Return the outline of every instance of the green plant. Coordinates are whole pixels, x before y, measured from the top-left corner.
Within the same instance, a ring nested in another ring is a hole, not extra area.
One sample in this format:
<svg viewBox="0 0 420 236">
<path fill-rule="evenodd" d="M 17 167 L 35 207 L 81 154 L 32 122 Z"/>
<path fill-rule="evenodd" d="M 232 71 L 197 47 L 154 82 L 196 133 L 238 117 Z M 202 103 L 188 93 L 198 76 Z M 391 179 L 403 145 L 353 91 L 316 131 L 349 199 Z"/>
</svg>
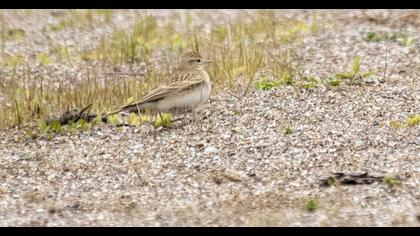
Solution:
<svg viewBox="0 0 420 236">
<path fill-rule="evenodd" d="M 314 199 L 310 199 L 305 205 L 305 210 L 311 212 L 312 212 L 318 209 L 319 207 L 317 201 Z"/>
<path fill-rule="evenodd" d="M 378 42 L 386 40 L 390 39 L 389 38 L 388 34 L 372 32 L 367 32 L 363 39 L 368 42 Z"/>
<path fill-rule="evenodd" d="M 397 185 L 401 184 L 400 183 L 400 182 L 397 177 L 393 176 L 386 176 L 383 178 L 383 182 L 387 185 L 391 187 Z"/>
<path fill-rule="evenodd" d="M 356 56 L 353 60 L 352 66 L 350 71 L 349 72 L 341 73 L 336 74 L 336 79 L 349 79 L 353 83 L 355 79 L 360 79 L 368 77 L 373 75 L 374 73 L 369 71 L 367 72 L 361 72 L 360 70 L 365 57 Z"/>
<path fill-rule="evenodd" d="M 25 132 L 26 136 L 27 136 L 31 139 L 35 139 L 39 136 L 31 129 L 26 129 Z"/>
<path fill-rule="evenodd" d="M 409 127 L 413 127 L 417 125 L 420 125 L 420 114 L 415 114 L 417 115 L 411 115 L 407 118 L 406 123 L 407 126 Z"/>
<path fill-rule="evenodd" d="M 390 127 L 395 129 L 402 128 L 410 128 L 415 126 L 420 125 L 420 114 L 414 114 L 416 115 L 412 115 L 408 116 L 405 122 L 395 121 L 394 120 L 389 122 Z"/>
<path fill-rule="evenodd" d="M 22 111 L 24 109 L 23 104 L 25 97 L 25 93 L 24 89 L 20 88 L 19 88 L 15 90 L 14 102 L 15 120 L 17 125 L 18 125 L 22 124 L 23 120 Z"/>
<path fill-rule="evenodd" d="M 318 87 L 317 86 L 317 84 L 313 82 L 304 82 L 300 84 L 300 87 L 304 89 L 308 89 L 306 90 L 310 89 Z"/>
<path fill-rule="evenodd" d="M 404 126 L 404 124 L 398 121 L 390 121 L 389 124 L 390 127 L 394 129 L 396 129 L 403 128 Z"/>
<path fill-rule="evenodd" d="M 241 113 L 243 112 L 239 109 L 237 109 L 233 111 L 233 113 L 235 116 L 243 114 Z"/>
<path fill-rule="evenodd" d="M 23 39 L 26 35 L 25 31 L 22 29 L 16 28 L 12 28 L 7 31 L 6 40 L 19 40 Z"/>
<path fill-rule="evenodd" d="M 390 41 L 395 42 L 403 46 L 407 47 L 412 45 L 416 43 L 415 39 L 409 37 L 407 33 L 405 32 L 399 32 L 395 33 L 385 32 L 378 33 L 374 32 L 367 32 L 365 36 L 363 36 L 363 39 L 368 42 L 373 42 Z"/>
<path fill-rule="evenodd" d="M 72 124 L 72 126 L 78 130 L 81 130 L 86 132 L 87 131 L 91 129 L 92 128 L 92 124 L 89 122 L 83 119 L 79 119 L 78 121 Z"/>
<path fill-rule="evenodd" d="M 291 85 L 295 83 L 295 82 L 293 78 L 293 74 L 291 72 L 287 70 L 284 70 L 277 74 L 278 80 L 281 84 L 287 85 Z"/>
<path fill-rule="evenodd" d="M 403 46 L 406 47 L 412 46 L 410 45 L 414 45 L 416 44 L 416 40 L 411 38 L 405 37 L 403 38 L 398 42 Z"/>
<path fill-rule="evenodd" d="M 295 83 L 293 76 L 289 71 L 284 70 L 278 73 L 276 79 L 273 80 L 266 77 L 261 77 L 259 80 L 255 81 L 254 85 L 257 90 L 268 90 L 279 87 L 287 85 L 291 85 Z"/>
<path fill-rule="evenodd" d="M 416 40 L 408 36 L 408 33 L 404 32 L 399 32 L 391 34 L 390 39 L 391 40 L 397 43 L 402 46 L 407 47 L 415 44 L 416 42 Z"/>
<path fill-rule="evenodd" d="M 242 128 L 238 127 L 237 127 L 233 129 L 233 131 L 239 134 L 241 134 L 245 132 L 246 130 Z"/>
<path fill-rule="evenodd" d="M 271 80 L 266 77 L 262 77 L 254 83 L 256 89 L 259 90 L 269 90 L 273 88 L 276 88 L 282 85 L 283 84 L 278 81 L 274 80 Z"/>
<path fill-rule="evenodd" d="M 53 121 L 48 124 L 46 121 L 42 120 L 43 121 L 40 121 L 38 126 L 39 132 L 39 134 L 35 134 L 32 130 L 27 130 L 26 133 L 28 136 L 34 139 L 38 137 L 46 137 L 47 133 L 48 134 L 50 138 L 52 133 L 61 133 L 67 130 L 70 130 L 70 132 L 72 128 L 75 128 L 75 124 L 70 124 L 69 128 L 67 127 L 63 127 L 59 121 Z M 80 128 L 80 125 L 79 127 L 76 128 Z"/>
<path fill-rule="evenodd" d="M 62 127 L 59 121 L 54 121 L 49 125 L 50 129 L 48 129 L 52 132 L 58 133 L 62 131 Z"/>
<path fill-rule="evenodd" d="M 39 127 L 39 135 L 40 137 L 44 137 L 48 132 L 50 128 L 50 127 L 45 121 L 41 121 L 43 122 L 40 122 Z"/>
<path fill-rule="evenodd" d="M 249 53 L 244 54 L 245 56 L 245 73 L 244 73 L 248 80 L 249 81 L 243 94 L 243 96 L 246 96 L 248 91 L 249 91 L 250 86 L 254 80 L 257 71 L 260 67 L 263 61 L 263 53 L 259 50 L 255 48 L 252 48 Z"/>
<path fill-rule="evenodd" d="M 111 115 L 107 117 L 109 123 L 116 125 L 121 123 L 121 116 L 118 114 L 113 114 L 115 115 Z"/>
<path fill-rule="evenodd" d="M 142 120 L 141 116 L 137 115 L 137 114 L 132 112 L 128 117 L 128 118 L 127 122 L 132 125 L 138 126 L 142 124 L 143 123 Z"/>
<path fill-rule="evenodd" d="M 92 120 L 91 121 L 92 126 L 94 126 L 102 124 L 102 116 L 100 115 L 98 115 Z"/>
<path fill-rule="evenodd" d="M 156 120 L 155 125 L 158 127 L 168 127 L 172 125 L 173 114 L 162 113 L 161 115 L 158 115 Z"/>
<path fill-rule="evenodd" d="M 338 86 L 339 86 L 341 81 L 338 79 L 331 79 L 327 81 L 329 82 L 327 83 L 331 86 L 335 86 L 333 87 Z"/>
<path fill-rule="evenodd" d="M 293 133 L 293 129 L 290 127 L 286 127 L 284 130 L 284 134 L 292 134 Z"/>
</svg>

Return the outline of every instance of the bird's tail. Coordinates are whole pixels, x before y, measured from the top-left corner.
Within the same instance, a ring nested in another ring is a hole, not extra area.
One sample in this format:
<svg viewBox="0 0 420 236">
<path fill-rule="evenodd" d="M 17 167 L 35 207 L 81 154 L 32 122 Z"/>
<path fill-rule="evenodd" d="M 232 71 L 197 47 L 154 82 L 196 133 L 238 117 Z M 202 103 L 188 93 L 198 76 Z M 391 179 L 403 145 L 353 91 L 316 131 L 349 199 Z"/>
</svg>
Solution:
<svg viewBox="0 0 420 236">
<path fill-rule="evenodd" d="M 125 111 L 132 112 L 141 112 L 145 109 L 144 108 L 143 104 L 131 104 L 114 111 L 107 113 L 102 116 L 102 120 L 106 122 L 108 117 L 112 115 L 120 113 Z"/>
</svg>

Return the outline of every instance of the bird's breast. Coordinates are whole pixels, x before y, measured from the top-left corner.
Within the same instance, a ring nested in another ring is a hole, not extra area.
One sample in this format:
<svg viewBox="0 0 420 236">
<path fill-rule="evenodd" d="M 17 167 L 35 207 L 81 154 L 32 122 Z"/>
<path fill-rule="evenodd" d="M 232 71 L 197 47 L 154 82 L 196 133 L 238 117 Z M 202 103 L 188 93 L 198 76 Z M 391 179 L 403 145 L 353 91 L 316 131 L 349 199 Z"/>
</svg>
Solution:
<svg viewBox="0 0 420 236">
<path fill-rule="evenodd" d="M 160 111 L 180 110 L 185 109 L 189 110 L 197 107 L 205 103 L 209 98 L 211 90 L 211 85 L 210 81 L 209 76 L 205 71 L 203 76 L 205 76 L 204 80 L 202 84 L 193 88 L 194 89 L 187 90 L 179 94 L 174 95 L 166 98 L 159 101 L 158 107 Z"/>
</svg>

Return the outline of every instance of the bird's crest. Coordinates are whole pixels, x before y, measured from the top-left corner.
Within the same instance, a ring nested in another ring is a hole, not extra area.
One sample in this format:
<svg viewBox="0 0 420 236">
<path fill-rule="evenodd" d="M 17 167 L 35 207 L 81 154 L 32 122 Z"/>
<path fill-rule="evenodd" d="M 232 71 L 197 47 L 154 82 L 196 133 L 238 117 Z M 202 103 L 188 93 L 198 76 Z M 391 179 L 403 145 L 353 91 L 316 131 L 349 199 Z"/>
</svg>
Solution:
<svg viewBox="0 0 420 236">
<path fill-rule="evenodd" d="M 193 59 L 197 59 L 201 58 L 200 54 L 197 51 L 193 50 L 189 50 L 185 52 L 181 57 L 183 61 Z"/>
</svg>

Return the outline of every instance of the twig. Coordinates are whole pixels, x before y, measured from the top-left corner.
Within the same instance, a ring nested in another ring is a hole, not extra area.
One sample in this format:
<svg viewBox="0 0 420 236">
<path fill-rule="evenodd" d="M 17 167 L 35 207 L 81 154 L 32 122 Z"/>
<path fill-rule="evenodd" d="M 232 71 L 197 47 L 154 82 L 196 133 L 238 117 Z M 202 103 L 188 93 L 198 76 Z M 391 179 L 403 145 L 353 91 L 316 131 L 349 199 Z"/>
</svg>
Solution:
<svg viewBox="0 0 420 236">
<path fill-rule="evenodd" d="M 240 97 L 234 94 L 229 91 L 228 90 L 228 94 L 229 94 L 234 97 L 238 99 L 238 100 L 242 100 L 242 97 Z"/>
<path fill-rule="evenodd" d="M 375 182 L 382 182 L 384 177 L 385 176 L 374 176 L 370 175 L 366 172 L 359 174 L 334 173 L 332 176 L 325 177 L 320 180 L 320 185 L 323 186 L 330 186 L 338 184 L 343 185 L 354 185 L 367 184 L 371 184 Z"/>
<path fill-rule="evenodd" d="M 251 85 L 255 78 L 255 76 L 263 60 L 263 56 L 262 55 L 259 59 L 258 65 L 255 67 L 255 71 L 252 73 L 252 77 L 250 79 L 245 91 L 244 90 L 243 97 L 245 97 L 246 96 Z"/>
<path fill-rule="evenodd" d="M 86 111 L 90 108 L 91 108 L 92 104 L 89 104 L 89 105 L 85 107 L 79 111 L 76 110 L 72 111 L 67 111 L 61 115 L 59 119 L 52 119 L 46 120 L 46 123 L 49 125 L 53 123 L 54 122 L 58 122 L 62 125 L 65 125 L 71 122 L 76 122 L 81 118 L 82 118 L 89 121 L 95 118 L 96 118 L 97 115 L 93 114 L 85 114 Z"/>
</svg>

